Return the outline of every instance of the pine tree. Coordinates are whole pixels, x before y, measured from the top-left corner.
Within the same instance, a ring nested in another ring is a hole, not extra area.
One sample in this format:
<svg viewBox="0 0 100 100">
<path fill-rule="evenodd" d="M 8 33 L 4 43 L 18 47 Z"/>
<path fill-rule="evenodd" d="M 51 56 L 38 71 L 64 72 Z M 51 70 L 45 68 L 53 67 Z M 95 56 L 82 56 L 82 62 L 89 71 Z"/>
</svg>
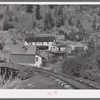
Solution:
<svg viewBox="0 0 100 100">
<path fill-rule="evenodd" d="M 26 8 L 26 12 L 29 13 L 33 13 L 33 6 L 31 5 L 27 5 Z"/>
<path fill-rule="evenodd" d="M 50 9 L 54 9 L 55 7 L 55 5 L 49 5 Z"/>
<path fill-rule="evenodd" d="M 80 20 L 77 20 L 77 25 L 76 26 L 80 29 L 82 29 L 83 28 Z"/>
<path fill-rule="evenodd" d="M 8 5 L 6 8 L 6 10 L 4 16 L 8 19 L 9 23 L 11 21 L 13 21 L 13 15 L 14 15 L 12 11 L 11 12 Z"/>
<path fill-rule="evenodd" d="M 62 25 L 64 25 L 65 19 L 65 17 L 63 12 L 63 8 L 64 7 L 60 6 L 59 5 L 57 13 L 57 17 L 56 26 L 59 27 Z"/>
<path fill-rule="evenodd" d="M 87 52 L 88 56 L 89 56 L 95 52 L 95 43 L 93 39 L 91 39 L 88 43 L 88 48 Z"/>
<path fill-rule="evenodd" d="M 58 15 L 61 16 L 62 16 L 63 12 L 62 6 L 59 6 L 58 11 Z"/>
<path fill-rule="evenodd" d="M 44 24 L 44 29 L 52 29 L 54 26 L 54 19 L 53 19 L 51 14 L 49 10 L 49 13 L 46 13 L 45 15 L 44 22 L 45 26 Z"/>
<path fill-rule="evenodd" d="M 33 30 L 36 26 L 36 21 L 34 21 L 33 24 Z"/>
<path fill-rule="evenodd" d="M 3 20 L 3 24 L 2 27 L 4 31 L 7 31 L 9 28 L 9 24 L 7 19 L 6 16 Z"/>
<path fill-rule="evenodd" d="M 41 18 L 40 10 L 40 7 L 41 6 L 37 5 L 36 12 L 36 18 L 37 20 L 41 20 L 42 16 Z"/>
<path fill-rule="evenodd" d="M 80 5 L 80 12 L 84 11 L 83 10 L 83 7 L 85 6 Z"/>
<path fill-rule="evenodd" d="M 72 19 L 72 17 L 69 17 L 68 22 L 69 25 L 72 26 L 73 26 Z"/>
<path fill-rule="evenodd" d="M 96 18 L 95 18 L 92 25 L 92 27 L 96 32 Z"/>
</svg>

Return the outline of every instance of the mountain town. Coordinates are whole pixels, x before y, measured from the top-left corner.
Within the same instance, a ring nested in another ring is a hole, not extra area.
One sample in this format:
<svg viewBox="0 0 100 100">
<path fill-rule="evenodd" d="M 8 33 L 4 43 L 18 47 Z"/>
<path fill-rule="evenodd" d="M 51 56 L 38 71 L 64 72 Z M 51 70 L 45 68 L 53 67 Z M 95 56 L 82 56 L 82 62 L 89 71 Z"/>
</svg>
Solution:
<svg viewBox="0 0 100 100">
<path fill-rule="evenodd" d="M 92 87 L 93 88 L 100 88 L 100 6 L 98 5 L 25 5 L 27 4 L 19 5 L 9 5 L 0 5 L 0 67 L 0 88 L 24 88 L 19 86 L 18 83 L 25 84 L 29 84 L 28 82 L 34 81 L 37 86 L 29 87 L 32 88 L 52 88 L 61 89 L 65 88 L 70 89 L 76 88 L 76 82 L 75 80 L 82 81 L 88 84 L 93 84 L 90 86 L 84 86 L 86 87 L 78 86 L 77 88 L 83 88 L 83 89 Z M 65 76 L 70 78 L 63 82 Z M 11 82 L 15 82 L 14 85 L 10 87 Z M 58 77 L 57 75 L 63 75 L 63 78 Z M 38 73 L 43 74 L 37 77 Z M 20 80 L 27 80 L 24 82 Z M 54 82 L 53 80 L 57 81 L 58 83 Z M 45 73 L 47 73 L 43 76 L 41 76 Z M 17 79 L 14 77 L 17 76 Z M 73 78 L 73 80 L 70 79 Z M 50 77 L 47 76 L 52 76 Z"/>
</svg>

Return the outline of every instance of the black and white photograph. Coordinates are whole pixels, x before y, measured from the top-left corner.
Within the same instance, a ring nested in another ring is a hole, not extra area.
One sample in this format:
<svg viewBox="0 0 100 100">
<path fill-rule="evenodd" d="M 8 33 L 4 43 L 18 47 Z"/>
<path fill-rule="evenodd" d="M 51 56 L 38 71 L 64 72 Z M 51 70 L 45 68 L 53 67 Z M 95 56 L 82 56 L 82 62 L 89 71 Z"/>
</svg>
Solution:
<svg viewBox="0 0 100 100">
<path fill-rule="evenodd" d="M 71 90 L 96 89 L 100 90 L 100 4 L 96 5 L 90 5 L 74 4 L 76 5 L 68 4 L 30 4 L 0 4 L 0 89 L 29 89 L 33 90 L 36 89 L 40 89 L 45 90 L 43 89 Z M 52 94 L 48 91 L 48 95 Z"/>
</svg>

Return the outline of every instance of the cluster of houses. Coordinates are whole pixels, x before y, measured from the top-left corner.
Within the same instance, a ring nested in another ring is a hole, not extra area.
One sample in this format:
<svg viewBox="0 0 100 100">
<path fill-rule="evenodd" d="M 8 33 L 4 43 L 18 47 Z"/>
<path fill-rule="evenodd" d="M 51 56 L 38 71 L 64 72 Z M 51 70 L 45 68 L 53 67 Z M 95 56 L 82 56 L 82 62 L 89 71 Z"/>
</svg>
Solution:
<svg viewBox="0 0 100 100">
<path fill-rule="evenodd" d="M 76 44 L 70 43 L 70 45 L 68 46 L 64 44 L 57 44 L 56 42 L 56 38 L 52 36 L 47 36 L 49 37 L 45 36 L 47 37 L 30 37 L 25 39 L 25 41 L 23 45 L 15 45 L 12 49 L 11 53 L 11 57 L 10 62 L 16 63 L 20 64 L 33 66 L 40 67 L 46 59 L 45 58 L 45 57 L 40 55 L 40 52 L 45 51 L 49 51 L 53 53 L 60 52 L 58 53 L 63 52 L 67 52 L 69 55 L 73 49 L 74 50 L 76 47 L 83 48 L 85 51 L 87 48 L 87 47 L 77 43 Z"/>
</svg>

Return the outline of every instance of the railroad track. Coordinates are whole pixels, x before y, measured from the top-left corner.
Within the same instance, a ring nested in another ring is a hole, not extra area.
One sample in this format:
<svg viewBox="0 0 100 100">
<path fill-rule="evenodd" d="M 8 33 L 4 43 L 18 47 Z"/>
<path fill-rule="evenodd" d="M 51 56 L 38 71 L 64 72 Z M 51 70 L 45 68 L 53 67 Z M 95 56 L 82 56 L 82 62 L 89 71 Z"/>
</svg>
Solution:
<svg viewBox="0 0 100 100">
<path fill-rule="evenodd" d="M 49 77 L 56 81 L 63 86 L 65 86 L 65 87 L 69 84 L 70 85 L 75 89 L 100 89 L 100 88 L 95 86 L 92 84 L 91 84 L 84 82 L 81 80 L 76 79 L 69 76 L 65 74 L 60 74 L 47 70 L 40 68 L 35 68 L 36 71 L 47 76 L 48 77 Z"/>
<path fill-rule="evenodd" d="M 10 65 L 12 64 L 0 64 L 0 68 L 5 68 L 3 67 L 7 68 L 8 67 L 12 69 L 12 68 L 17 70 L 20 66 L 23 67 L 29 67 L 33 68 L 33 69 L 41 74 L 43 74 L 47 76 L 48 77 L 49 77 L 60 84 L 66 88 L 68 88 L 68 85 L 70 88 L 70 86 L 74 89 L 100 89 L 100 87 L 97 87 L 92 84 L 91 84 L 84 82 L 81 80 L 76 79 L 69 76 L 65 74 L 59 74 L 52 71 L 41 68 L 33 67 L 29 66 L 25 66 L 24 64 L 24 66 L 17 64 L 13 64 L 13 66 Z M 17 67 L 14 66 L 17 65 Z"/>
</svg>

